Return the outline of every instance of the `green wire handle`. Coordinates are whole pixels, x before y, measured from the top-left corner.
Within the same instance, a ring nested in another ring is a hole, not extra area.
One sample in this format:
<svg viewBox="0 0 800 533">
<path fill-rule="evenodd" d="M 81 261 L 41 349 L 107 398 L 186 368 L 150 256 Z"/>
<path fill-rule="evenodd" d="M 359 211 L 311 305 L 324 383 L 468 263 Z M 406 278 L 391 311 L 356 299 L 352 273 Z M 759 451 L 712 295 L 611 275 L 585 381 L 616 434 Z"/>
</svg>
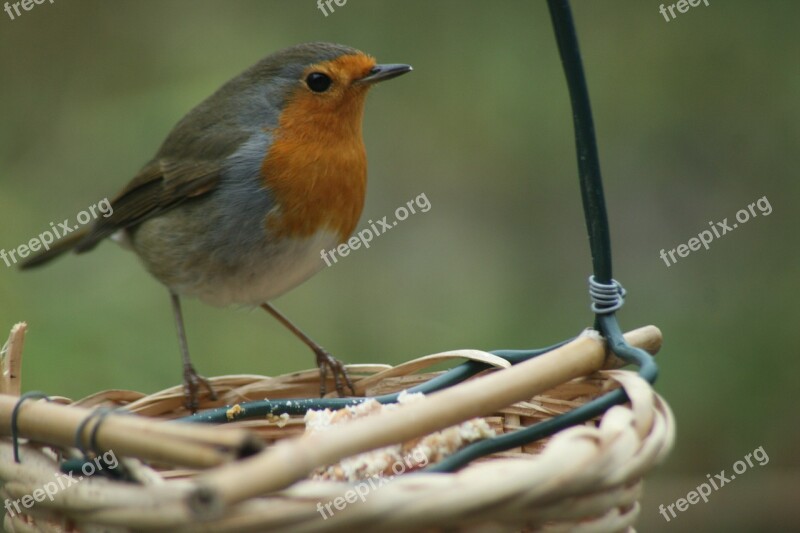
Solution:
<svg viewBox="0 0 800 533">
<path fill-rule="evenodd" d="M 609 227 L 605 203 L 594 126 L 586 81 L 570 6 L 568 0 L 548 0 L 548 6 L 569 90 L 573 114 L 581 194 L 582 198 L 586 225 L 589 237 L 593 268 L 597 281 L 606 284 L 611 283 L 612 275 L 611 248 Z"/>
<path fill-rule="evenodd" d="M 595 314 L 595 327 L 606 339 L 611 350 L 624 361 L 639 367 L 639 375 L 650 383 L 655 381 L 658 371 L 656 364 L 647 352 L 629 345 L 625 340 L 616 318 L 615 313 L 623 303 L 625 291 L 612 276 L 610 233 L 603 191 L 599 160 L 589 97 L 569 0 L 548 0 L 548 6 L 571 98 L 582 201 L 590 244 L 594 274 L 589 280 L 592 309 Z M 452 472 L 480 457 L 518 447 L 552 435 L 563 429 L 583 423 L 602 414 L 610 408 L 630 400 L 623 389 L 617 389 L 564 414 L 511 433 L 477 442 L 462 449 L 440 462 L 425 469 L 426 472 Z"/>
<path fill-rule="evenodd" d="M 589 282 L 592 289 L 599 287 L 615 287 L 620 291 L 617 301 L 604 301 L 592 295 L 594 302 L 592 309 L 596 312 L 595 326 L 606 338 L 613 352 L 627 362 L 639 366 L 639 375 L 652 384 L 657 377 L 658 369 L 652 358 L 647 352 L 629 345 L 624 339 L 614 313 L 620 307 L 624 292 L 621 285 L 612 278 L 612 270 L 610 232 L 604 197 L 600 166 L 589 96 L 574 23 L 568 0 L 548 0 L 548 5 L 569 90 L 572 106 L 581 193 L 592 258 L 594 275 Z"/>
</svg>

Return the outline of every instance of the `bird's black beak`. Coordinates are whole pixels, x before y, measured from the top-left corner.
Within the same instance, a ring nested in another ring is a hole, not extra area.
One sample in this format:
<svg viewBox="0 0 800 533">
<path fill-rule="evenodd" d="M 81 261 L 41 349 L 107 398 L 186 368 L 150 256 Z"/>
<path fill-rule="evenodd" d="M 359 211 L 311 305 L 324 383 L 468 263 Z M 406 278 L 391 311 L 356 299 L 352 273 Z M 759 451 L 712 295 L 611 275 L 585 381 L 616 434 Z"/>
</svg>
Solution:
<svg viewBox="0 0 800 533">
<path fill-rule="evenodd" d="M 368 74 L 368 75 L 358 80 L 358 83 L 368 84 L 372 84 L 391 79 L 404 74 L 413 70 L 410 65 L 402 64 L 384 64 L 374 66 Z"/>
</svg>

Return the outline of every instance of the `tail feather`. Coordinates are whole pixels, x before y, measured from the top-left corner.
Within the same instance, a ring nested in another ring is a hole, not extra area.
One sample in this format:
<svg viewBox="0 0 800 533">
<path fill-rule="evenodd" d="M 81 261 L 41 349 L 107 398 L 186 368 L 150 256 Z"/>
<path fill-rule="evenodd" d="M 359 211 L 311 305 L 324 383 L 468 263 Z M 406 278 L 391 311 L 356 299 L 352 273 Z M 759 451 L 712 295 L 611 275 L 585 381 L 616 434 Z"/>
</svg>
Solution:
<svg viewBox="0 0 800 533">
<path fill-rule="evenodd" d="M 40 266 L 48 262 L 73 249 L 89 234 L 88 228 L 72 234 L 64 238 L 53 244 L 50 248 L 39 253 L 21 262 L 18 267 L 22 270 L 25 270 Z"/>
</svg>

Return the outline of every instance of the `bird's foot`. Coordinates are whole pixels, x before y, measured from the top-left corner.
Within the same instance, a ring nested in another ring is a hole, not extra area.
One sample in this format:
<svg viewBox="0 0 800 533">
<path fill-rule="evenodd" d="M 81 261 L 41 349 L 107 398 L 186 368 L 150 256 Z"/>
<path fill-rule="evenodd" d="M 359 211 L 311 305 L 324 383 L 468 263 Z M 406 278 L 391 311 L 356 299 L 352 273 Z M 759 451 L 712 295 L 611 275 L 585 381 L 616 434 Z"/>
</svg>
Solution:
<svg viewBox="0 0 800 533">
<path fill-rule="evenodd" d="M 197 373 L 192 365 L 184 367 L 184 406 L 194 414 L 197 410 L 199 405 L 198 400 L 199 389 L 201 385 L 206 389 L 211 400 L 217 400 L 216 393 L 208 380 Z"/>
<path fill-rule="evenodd" d="M 328 372 L 330 371 L 334 379 L 336 391 L 340 397 L 345 397 L 345 392 L 344 388 L 345 384 L 352 394 L 356 394 L 355 389 L 351 381 L 344 364 L 326 351 L 320 348 L 319 350 L 315 350 L 316 359 L 320 372 L 320 397 L 325 397 L 327 390 L 327 382 Z"/>
</svg>

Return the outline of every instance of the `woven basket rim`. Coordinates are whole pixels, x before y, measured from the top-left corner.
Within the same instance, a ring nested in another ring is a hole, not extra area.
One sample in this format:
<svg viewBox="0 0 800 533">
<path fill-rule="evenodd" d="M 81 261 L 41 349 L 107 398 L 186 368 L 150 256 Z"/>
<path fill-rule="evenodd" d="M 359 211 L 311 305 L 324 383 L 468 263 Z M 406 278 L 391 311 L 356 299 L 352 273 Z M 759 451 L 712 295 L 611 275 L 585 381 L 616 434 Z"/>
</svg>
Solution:
<svg viewBox="0 0 800 533">
<path fill-rule="evenodd" d="M 68 531 L 67 526 L 81 524 L 81 530 L 91 531 L 96 527 L 206 531 L 282 530 L 301 531 L 334 531 L 361 527 L 370 530 L 415 530 L 440 526 L 468 528 L 487 524 L 510 529 L 565 530 L 578 526 L 587 531 L 626 530 L 638 516 L 643 475 L 667 456 L 674 442 L 674 419 L 667 403 L 646 382 L 630 371 L 602 370 L 585 377 L 573 379 L 524 402 L 516 402 L 488 417 L 501 429 L 533 423 L 570 409 L 614 387 L 623 386 L 631 402 L 606 411 L 597 424 L 574 427 L 560 432 L 546 442 L 474 462 L 456 473 L 403 475 L 370 490 L 367 496 L 338 508 L 358 483 L 304 480 L 278 492 L 249 499 L 229 508 L 223 516 L 206 521 L 177 510 L 150 521 L 145 513 L 176 492 L 189 490 L 177 469 L 158 471 L 135 460 L 130 461 L 147 486 L 134 486 L 102 479 L 89 479 L 15 516 L 5 515 L 6 528 L 11 531 Z M 430 377 L 412 374 L 434 363 L 458 357 L 484 361 L 499 367 L 504 365 L 478 350 L 458 350 L 420 358 L 396 367 L 385 365 L 351 365 L 359 383 L 371 394 L 381 394 Z M 0 440 L 0 478 L 6 482 L 2 489 L 6 498 L 17 499 L 52 479 L 58 469 L 52 455 L 24 443 L 21 466 L 13 463 L 10 439 Z M 211 380 L 229 398 L 261 393 L 268 384 L 277 398 L 318 384 L 314 370 L 271 377 L 252 375 L 220 376 Z M 149 395 L 127 391 L 102 391 L 72 404 L 95 407 L 107 401 L 122 402 L 141 415 L 170 417 L 180 410 L 181 388 L 174 387 Z M 263 432 L 269 442 L 298 434 L 296 420 L 280 428 L 274 421 L 231 423 L 231 429 L 240 427 Z M 31 529 L 31 516 L 41 529 Z"/>
</svg>

